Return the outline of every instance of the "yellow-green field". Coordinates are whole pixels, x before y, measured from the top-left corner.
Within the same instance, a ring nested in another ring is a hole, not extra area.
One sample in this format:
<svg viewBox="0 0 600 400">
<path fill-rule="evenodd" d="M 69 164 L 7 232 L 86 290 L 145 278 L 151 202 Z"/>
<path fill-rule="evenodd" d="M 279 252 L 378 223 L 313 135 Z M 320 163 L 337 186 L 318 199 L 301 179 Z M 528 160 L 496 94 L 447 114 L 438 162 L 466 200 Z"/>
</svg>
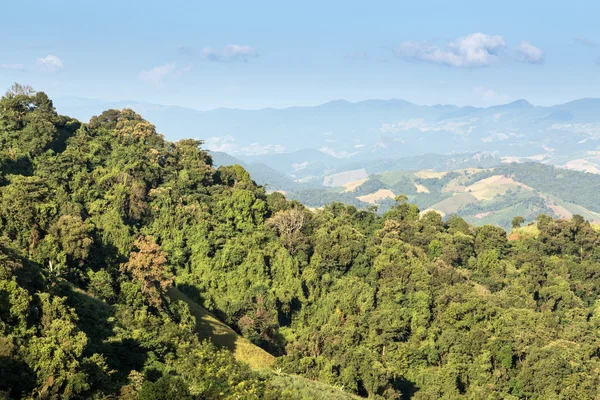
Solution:
<svg viewBox="0 0 600 400">
<path fill-rule="evenodd" d="M 425 211 L 433 210 L 442 212 L 445 215 L 456 213 L 458 209 L 468 204 L 475 203 L 479 200 L 470 193 L 458 193 L 437 203 L 430 207 Z"/>
<path fill-rule="evenodd" d="M 448 173 L 446 172 L 440 172 L 429 170 L 423 170 L 421 171 L 417 171 L 413 174 L 419 178 L 429 179 L 432 178 L 440 178 L 446 175 Z"/>
<path fill-rule="evenodd" d="M 343 186 L 351 182 L 363 179 L 368 178 L 368 175 L 365 169 L 361 169 L 346 171 L 326 176 L 323 181 L 323 186 L 330 187 Z"/>
<path fill-rule="evenodd" d="M 494 198 L 495 196 L 504 194 L 510 190 L 514 191 L 520 188 L 527 190 L 532 190 L 532 189 L 524 185 L 513 180 L 512 178 L 501 175 L 495 175 L 488 178 L 478 181 L 467 187 L 464 191 L 469 192 L 479 200 L 489 200 Z"/>
<path fill-rule="evenodd" d="M 296 375 L 284 373 L 278 369 L 273 369 L 275 362 L 275 357 L 265 351 L 239 335 L 231 328 L 217 319 L 214 315 L 196 303 L 176 288 L 169 288 L 167 295 L 174 301 L 182 301 L 186 303 L 196 320 L 196 331 L 201 339 L 209 339 L 218 347 L 226 348 L 231 351 L 237 360 L 246 363 L 252 368 L 259 371 L 261 375 L 268 379 L 270 384 L 280 389 L 285 393 L 292 393 L 304 400 L 357 400 L 361 398 L 345 392 L 343 387 L 336 387 Z"/>
<path fill-rule="evenodd" d="M 368 178 L 365 178 L 361 179 L 349 182 L 344 185 L 341 185 L 346 189 L 343 191 L 347 192 L 349 192 L 353 191 L 368 180 Z"/>
<path fill-rule="evenodd" d="M 387 198 L 394 199 L 395 195 L 391 190 L 387 189 L 380 189 L 375 192 L 367 195 L 357 197 L 358 200 L 371 204 L 375 204 L 380 201 Z"/>
<path fill-rule="evenodd" d="M 272 385 L 282 390 L 284 394 L 288 393 L 298 395 L 300 395 L 302 400 L 358 400 L 362 398 L 349 393 L 342 387 L 335 387 L 315 381 L 309 380 L 300 376 L 274 372 L 265 371 L 261 373 L 270 380 Z"/>
</svg>

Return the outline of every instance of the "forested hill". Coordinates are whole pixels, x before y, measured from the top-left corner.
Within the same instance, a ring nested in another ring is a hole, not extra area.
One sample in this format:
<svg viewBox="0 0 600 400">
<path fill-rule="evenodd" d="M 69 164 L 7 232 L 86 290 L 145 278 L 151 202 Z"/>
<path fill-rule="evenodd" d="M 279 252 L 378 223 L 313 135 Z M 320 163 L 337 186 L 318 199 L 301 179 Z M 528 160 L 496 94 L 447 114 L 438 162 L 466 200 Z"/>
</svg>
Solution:
<svg viewBox="0 0 600 400">
<path fill-rule="evenodd" d="M 444 221 L 435 211 L 423 214 L 402 195 L 384 215 L 337 203 L 313 212 L 277 192 L 267 195 L 241 166 L 214 166 L 197 140 L 165 141 L 152 125 L 130 110 L 109 110 L 85 123 L 57 115 L 48 96 L 16 85 L 0 101 L 0 398 L 101 399 L 349 399 L 355 395 L 376 399 L 594 399 L 600 388 L 600 256 L 598 232 L 580 216 L 558 221 L 541 214 L 534 225 L 517 228 L 510 235 L 496 226 L 473 227 L 454 215 Z M 202 319 L 215 319 L 221 320 L 203 331 Z M 214 347 L 205 337 L 234 351 Z M 247 365 L 266 367 L 255 371 Z"/>
</svg>

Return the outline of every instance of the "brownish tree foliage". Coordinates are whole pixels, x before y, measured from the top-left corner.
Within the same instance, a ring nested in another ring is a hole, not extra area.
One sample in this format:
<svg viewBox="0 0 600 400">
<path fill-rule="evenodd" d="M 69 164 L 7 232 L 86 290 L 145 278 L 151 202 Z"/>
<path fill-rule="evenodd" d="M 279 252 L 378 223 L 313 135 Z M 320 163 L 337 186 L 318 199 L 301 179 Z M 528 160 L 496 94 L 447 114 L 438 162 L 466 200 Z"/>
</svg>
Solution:
<svg viewBox="0 0 600 400">
<path fill-rule="evenodd" d="M 140 282 L 142 292 L 146 297 L 150 305 L 157 307 L 161 307 L 162 303 L 161 295 L 173 283 L 173 275 L 167 269 L 167 261 L 166 254 L 155 241 L 152 236 L 140 236 L 133 244 L 138 251 L 132 252 L 127 263 L 122 264 L 121 268 L 132 276 L 133 279 Z"/>
</svg>

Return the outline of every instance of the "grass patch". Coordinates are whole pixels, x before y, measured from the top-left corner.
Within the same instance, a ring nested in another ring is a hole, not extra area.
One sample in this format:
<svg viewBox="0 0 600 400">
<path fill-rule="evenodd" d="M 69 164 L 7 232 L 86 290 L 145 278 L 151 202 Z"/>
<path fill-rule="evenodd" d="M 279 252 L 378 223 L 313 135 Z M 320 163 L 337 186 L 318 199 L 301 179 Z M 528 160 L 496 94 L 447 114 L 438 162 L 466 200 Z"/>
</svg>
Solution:
<svg viewBox="0 0 600 400">
<path fill-rule="evenodd" d="M 357 197 L 358 200 L 371 204 L 375 204 L 380 201 L 387 198 L 391 199 L 395 199 L 395 194 L 391 191 L 388 189 L 380 189 L 375 192 L 367 195 Z"/>
<path fill-rule="evenodd" d="M 422 171 L 417 171 L 413 174 L 419 178 L 426 179 L 436 178 L 440 178 L 444 177 L 447 173 L 448 172 L 440 172 L 429 170 L 420 170 Z"/>
<path fill-rule="evenodd" d="M 264 377 L 268 379 L 273 386 L 279 388 L 286 394 L 292 394 L 297 398 L 303 400 L 358 400 L 362 398 L 344 391 L 344 388 L 336 388 L 316 381 L 312 381 L 302 377 L 295 375 L 280 373 L 265 370 L 260 372 Z"/>
<path fill-rule="evenodd" d="M 446 215 L 450 214 L 455 213 L 462 207 L 466 205 L 478 202 L 476 197 L 469 193 L 458 193 L 431 206 L 428 208 L 435 210 L 440 211 Z"/>
<path fill-rule="evenodd" d="M 406 178 L 413 182 L 415 179 L 415 174 L 411 171 L 407 171 L 399 170 L 401 171 L 384 172 L 376 175 L 380 181 L 387 185 L 394 185 L 402 181 Z"/>
</svg>

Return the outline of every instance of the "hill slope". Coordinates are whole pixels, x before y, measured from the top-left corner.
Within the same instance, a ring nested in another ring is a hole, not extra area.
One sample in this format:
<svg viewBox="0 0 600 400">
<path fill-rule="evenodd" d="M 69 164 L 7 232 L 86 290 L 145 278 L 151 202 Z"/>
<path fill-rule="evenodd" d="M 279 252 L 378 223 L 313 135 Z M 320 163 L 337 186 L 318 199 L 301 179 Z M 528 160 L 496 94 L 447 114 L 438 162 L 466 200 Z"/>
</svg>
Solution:
<svg viewBox="0 0 600 400">
<path fill-rule="evenodd" d="M 337 199 L 331 193 L 328 197 L 322 196 L 322 204 L 331 199 L 344 202 L 349 195 L 354 195 L 356 199 L 379 206 L 382 213 L 394 205 L 392 199 L 399 194 L 404 194 L 424 211 L 434 210 L 445 216 L 455 213 L 474 225 L 495 224 L 509 230 L 512 219 L 516 216 L 523 216 L 527 222 L 533 221 L 538 215 L 543 213 L 559 218 L 570 218 L 576 213 L 595 223 L 600 223 L 600 175 L 562 169 L 538 163 L 512 163 L 489 169 L 471 168 L 445 172 L 438 172 L 429 170 L 411 171 L 397 171 L 371 175 L 368 179 L 362 179 L 347 183 Z"/>
<path fill-rule="evenodd" d="M 600 385 L 600 307 L 600 232 L 580 216 L 558 219 L 538 214 L 535 223 L 510 234 L 494 225 L 475 227 L 456 215 L 444 220 L 435 212 L 420 214 L 419 208 L 401 195 L 382 213 L 337 203 L 314 212 L 276 192 L 267 194 L 241 165 L 213 167 L 211 157 L 196 140 L 165 141 L 150 123 L 131 110 L 107 111 L 86 124 L 57 114 L 46 95 L 16 85 L 0 102 L 0 396 L 4 398 L 79 398 L 249 400 L 297 400 L 301 398 L 352 398 L 344 392 L 370 399 L 595 399 Z M 426 208 L 456 195 L 478 202 L 459 207 L 458 214 L 472 207 L 500 209 L 507 196 L 513 196 L 523 209 L 554 206 L 562 212 L 572 206 L 560 198 L 562 186 L 555 182 L 540 184 L 499 168 L 445 172 L 415 171 L 372 176 L 360 184 L 337 188 L 342 196 L 361 196 L 382 190 L 407 194 Z M 216 339 L 256 364 L 275 360 L 275 372 L 258 372 L 202 338 L 216 333 Z M 171 289 L 175 281 L 197 305 Z M 576 176 L 582 182 L 568 186 L 570 192 L 584 185 L 588 175 Z M 330 104 L 331 113 L 346 105 Z M 550 170 L 559 183 L 560 172 Z"/>
<path fill-rule="evenodd" d="M 256 346 L 244 338 L 240 336 L 231 328 L 217 319 L 214 315 L 196 303 L 176 288 L 170 288 L 167 293 L 173 301 L 184 301 L 188 306 L 191 313 L 196 319 L 196 331 L 201 339 L 208 339 L 219 347 L 223 347 L 231 351 L 238 360 L 246 363 L 255 369 L 272 367 L 276 359 L 264 350 Z"/>
</svg>

